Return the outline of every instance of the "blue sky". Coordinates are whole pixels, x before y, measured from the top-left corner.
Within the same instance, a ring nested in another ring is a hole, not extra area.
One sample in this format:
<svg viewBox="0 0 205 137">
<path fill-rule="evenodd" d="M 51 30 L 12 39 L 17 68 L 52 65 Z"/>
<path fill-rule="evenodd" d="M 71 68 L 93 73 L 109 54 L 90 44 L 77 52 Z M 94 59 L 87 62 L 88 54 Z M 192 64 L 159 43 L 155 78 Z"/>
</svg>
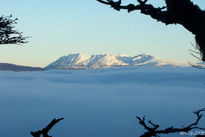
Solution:
<svg viewBox="0 0 205 137">
<path fill-rule="evenodd" d="M 14 45 L 0 46 L 0 62 L 14 63 L 22 65 L 39 66 L 44 67 L 61 56 L 72 53 L 97 54 L 112 53 L 116 55 L 123 53 L 129 55 L 135 55 L 143 53 L 150 54 L 165 59 L 170 59 L 182 61 L 196 61 L 196 59 L 190 55 L 189 49 L 193 49 L 191 42 L 194 43 L 194 38 L 192 34 L 179 25 L 171 25 L 167 26 L 154 20 L 147 16 L 141 14 L 137 11 L 129 14 L 124 11 L 118 12 L 93 0 L 36 0 L 6 0 L 1 2 L 0 9 L 1 15 L 9 15 L 11 14 L 19 19 L 16 29 L 23 32 L 25 36 L 31 36 L 28 43 L 22 46 Z M 203 9 L 205 9 L 205 0 L 194 0 Z M 158 0 L 157 4 L 155 0 L 149 0 L 156 5 L 163 5 L 163 0 Z M 125 2 L 135 2 L 134 0 L 127 1 Z"/>
</svg>

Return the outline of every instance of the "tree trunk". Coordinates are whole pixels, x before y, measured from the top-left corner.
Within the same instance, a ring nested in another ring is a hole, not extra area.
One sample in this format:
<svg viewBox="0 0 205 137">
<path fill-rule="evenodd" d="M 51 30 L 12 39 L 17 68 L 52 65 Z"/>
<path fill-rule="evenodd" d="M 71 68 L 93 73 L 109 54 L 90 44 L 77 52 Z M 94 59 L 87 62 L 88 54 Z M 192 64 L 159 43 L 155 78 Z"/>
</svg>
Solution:
<svg viewBox="0 0 205 137">
<path fill-rule="evenodd" d="M 184 27 L 195 35 L 195 38 L 197 45 L 202 57 L 202 60 L 205 61 L 205 11 L 202 11 L 198 6 L 193 4 L 190 0 L 165 0 L 165 1 L 167 5 L 169 17 L 174 18 L 171 20 L 175 20 L 177 22 L 174 22 L 183 25 Z"/>
</svg>

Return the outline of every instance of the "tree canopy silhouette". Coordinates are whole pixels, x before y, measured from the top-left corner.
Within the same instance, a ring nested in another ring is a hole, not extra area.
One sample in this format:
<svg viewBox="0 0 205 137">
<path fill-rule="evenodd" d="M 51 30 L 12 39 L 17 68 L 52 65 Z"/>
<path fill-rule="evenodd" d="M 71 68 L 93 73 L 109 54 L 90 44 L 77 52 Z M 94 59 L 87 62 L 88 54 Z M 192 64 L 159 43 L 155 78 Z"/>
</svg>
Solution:
<svg viewBox="0 0 205 137">
<path fill-rule="evenodd" d="M 27 37 L 23 37 L 22 34 L 22 32 L 19 32 L 13 28 L 16 27 L 13 25 L 17 24 L 17 20 L 19 19 L 15 18 L 17 19 L 12 19 L 12 15 L 8 16 L 1 16 L 0 19 L 0 44 L 22 44 L 28 42 L 26 41 L 25 41 Z"/>
<path fill-rule="evenodd" d="M 109 5 L 116 10 L 119 11 L 122 9 L 127 11 L 130 12 L 137 10 L 138 10 L 143 14 L 151 16 L 154 19 L 163 23 L 167 25 L 172 24 L 179 24 L 181 25 L 193 34 L 195 35 L 196 45 L 197 48 L 200 52 L 201 58 L 204 62 L 205 60 L 205 11 L 202 10 L 190 0 L 164 0 L 165 2 L 165 6 L 161 7 L 155 7 L 151 4 L 147 4 L 148 0 L 137 0 L 138 4 L 134 4 L 122 5 L 122 0 L 117 1 L 109 0 L 97 0 L 97 1 L 106 5 Z"/>
</svg>

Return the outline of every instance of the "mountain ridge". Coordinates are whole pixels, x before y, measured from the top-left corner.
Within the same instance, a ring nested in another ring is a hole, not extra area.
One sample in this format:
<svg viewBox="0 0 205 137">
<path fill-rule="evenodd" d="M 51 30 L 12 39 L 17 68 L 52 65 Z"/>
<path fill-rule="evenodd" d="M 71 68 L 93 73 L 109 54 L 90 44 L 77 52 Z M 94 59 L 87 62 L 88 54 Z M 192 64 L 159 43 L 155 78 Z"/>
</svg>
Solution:
<svg viewBox="0 0 205 137">
<path fill-rule="evenodd" d="M 46 69 L 38 67 L 34 67 L 26 66 L 19 65 L 7 63 L 0 63 L 0 71 L 45 71 Z"/>
<path fill-rule="evenodd" d="M 81 53 L 78 53 L 74 54 L 70 54 L 66 56 L 63 56 L 59 58 L 55 61 L 46 66 L 45 69 L 80 69 L 99 68 L 108 68 L 112 67 L 129 66 L 140 66 L 144 65 L 151 66 L 168 66 L 185 67 L 190 66 L 188 63 L 180 62 L 169 60 L 164 60 L 157 57 L 154 57 L 150 55 L 145 54 L 141 54 L 134 56 L 130 56 L 123 54 L 116 56 L 110 53 L 104 54 L 86 55 Z"/>
</svg>

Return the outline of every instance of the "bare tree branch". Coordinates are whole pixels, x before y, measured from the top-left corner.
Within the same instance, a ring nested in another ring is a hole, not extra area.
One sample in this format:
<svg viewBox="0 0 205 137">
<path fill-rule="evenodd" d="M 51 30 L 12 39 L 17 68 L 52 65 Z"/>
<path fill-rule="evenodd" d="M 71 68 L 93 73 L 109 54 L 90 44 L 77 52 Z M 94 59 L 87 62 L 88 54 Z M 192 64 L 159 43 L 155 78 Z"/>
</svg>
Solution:
<svg viewBox="0 0 205 137">
<path fill-rule="evenodd" d="M 167 25 L 172 24 L 178 24 L 182 25 L 182 26 L 193 34 L 195 35 L 195 39 L 197 43 L 198 49 L 200 51 L 202 60 L 205 61 L 205 38 L 204 40 L 205 34 L 205 11 L 202 10 L 190 0 L 164 0 L 166 5 L 162 7 L 155 7 L 151 4 L 147 4 L 148 0 L 137 0 L 138 4 L 134 4 L 122 5 L 122 4 L 121 0 L 117 1 L 111 0 L 96 0 L 99 2 L 103 4 L 111 6 L 111 8 L 113 8 L 118 11 L 122 10 L 126 10 L 129 12 L 133 11 L 138 10 L 143 14 L 151 16 L 154 19 L 163 23 Z"/>
<path fill-rule="evenodd" d="M 64 119 L 65 118 L 60 118 L 58 119 L 53 119 L 46 127 L 41 130 L 34 132 L 32 131 L 30 132 L 33 137 L 41 137 L 39 136 L 43 135 L 43 137 L 53 137 L 48 135 L 49 129 L 50 131 L 52 127 L 60 121 Z"/>
<path fill-rule="evenodd" d="M 143 0 L 137 0 L 138 2 L 138 4 L 136 5 L 132 4 L 126 5 L 121 5 L 121 0 L 116 2 L 115 2 L 111 0 L 105 0 L 107 1 L 101 0 L 96 0 L 99 2 L 106 5 L 109 5 L 116 10 L 119 11 L 122 9 L 127 10 L 129 12 L 131 12 L 137 10 L 141 11 L 142 14 L 149 15 L 153 18 L 157 20 L 158 21 L 160 21 L 168 25 L 169 24 L 171 24 L 175 23 L 173 19 L 171 18 L 167 18 L 167 16 L 168 12 L 163 10 L 167 8 L 166 6 L 156 8 L 152 5 L 150 4 L 146 4 L 146 3 L 148 0 L 141 1 Z"/>
<path fill-rule="evenodd" d="M 160 135 L 161 134 L 166 134 L 182 132 L 188 132 L 194 129 L 205 130 L 205 128 L 200 127 L 196 126 L 198 125 L 200 120 L 201 120 L 202 116 L 205 116 L 201 113 L 204 112 L 205 112 L 205 108 L 201 109 L 197 111 L 193 112 L 196 116 L 197 117 L 195 121 L 187 126 L 185 126 L 182 128 L 176 128 L 172 126 L 162 130 L 158 130 L 159 126 L 160 125 L 155 124 L 150 121 L 147 122 L 151 125 L 150 126 L 146 124 L 145 119 L 145 115 L 143 118 L 137 117 L 139 116 L 135 117 L 139 120 L 139 124 L 143 126 L 146 131 L 145 133 L 140 136 L 141 137 L 156 137 Z"/>
</svg>

